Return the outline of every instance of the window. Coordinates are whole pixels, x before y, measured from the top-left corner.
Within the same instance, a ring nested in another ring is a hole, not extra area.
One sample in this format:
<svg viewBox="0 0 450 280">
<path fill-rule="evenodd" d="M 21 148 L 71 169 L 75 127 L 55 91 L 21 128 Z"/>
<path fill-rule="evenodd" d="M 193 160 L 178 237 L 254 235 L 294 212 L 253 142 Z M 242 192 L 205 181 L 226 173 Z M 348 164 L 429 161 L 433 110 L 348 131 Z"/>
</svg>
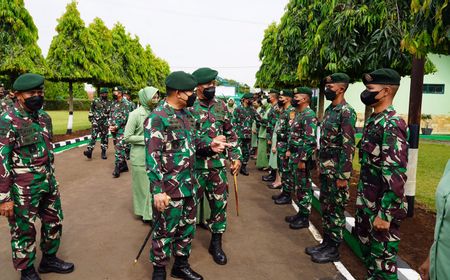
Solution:
<svg viewBox="0 0 450 280">
<path fill-rule="evenodd" d="M 444 94 L 445 90 L 445 84 L 424 84 L 423 87 L 423 94 Z"/>
</svg>

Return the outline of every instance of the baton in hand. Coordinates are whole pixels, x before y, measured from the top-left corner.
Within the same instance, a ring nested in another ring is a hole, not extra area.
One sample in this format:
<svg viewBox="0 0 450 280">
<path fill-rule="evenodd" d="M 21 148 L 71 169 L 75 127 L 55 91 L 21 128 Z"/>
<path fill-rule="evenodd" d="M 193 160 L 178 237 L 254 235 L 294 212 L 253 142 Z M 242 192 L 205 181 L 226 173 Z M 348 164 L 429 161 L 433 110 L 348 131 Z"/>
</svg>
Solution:
<svg viewBox="0 0 450 280">
<path fill-rule="evenodd" d="M 238 192 L 237 175 L 237 171 L 236 169 L 233 175 L 234 181 L 234 182 L 235 202 L 236 200 L 236 213 L 238 217 L 239 215 L 239 203 Z"/>
</svg>

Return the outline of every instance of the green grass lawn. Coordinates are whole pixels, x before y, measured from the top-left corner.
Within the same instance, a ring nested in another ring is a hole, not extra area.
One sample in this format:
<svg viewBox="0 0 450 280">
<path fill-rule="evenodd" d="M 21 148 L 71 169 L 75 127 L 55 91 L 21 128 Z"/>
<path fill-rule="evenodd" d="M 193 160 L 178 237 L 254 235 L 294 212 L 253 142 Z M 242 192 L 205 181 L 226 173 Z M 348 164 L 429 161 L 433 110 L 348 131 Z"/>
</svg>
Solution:
<svg viewBox="0 0 450 280">
<path fill-rule="evenodd" d="M 52 119 L 54 132 L 55 135 L 61 134 L 65 134 L 67 129 L 67 123 L 69 115 L 67 111 L 47 111 L 50 115 Z M 88 129 L 92 126 L 88 119 L 88 111 L 75 111 L 73 119 L 73 131 Z"/>
<path fill-rule="evenodd" d="M 416 201 L 425 206 L 430 210 L 435 210 L 435 192 L 441 178 L 447 162 L 450 158 L 450 145 L 423 140 L 421 140 L 419 147 L 419 155 L 417 172 Z M 358 170 L 360 169 L 357 152 L 354 161 L 354 169 Z"/>
</svg>

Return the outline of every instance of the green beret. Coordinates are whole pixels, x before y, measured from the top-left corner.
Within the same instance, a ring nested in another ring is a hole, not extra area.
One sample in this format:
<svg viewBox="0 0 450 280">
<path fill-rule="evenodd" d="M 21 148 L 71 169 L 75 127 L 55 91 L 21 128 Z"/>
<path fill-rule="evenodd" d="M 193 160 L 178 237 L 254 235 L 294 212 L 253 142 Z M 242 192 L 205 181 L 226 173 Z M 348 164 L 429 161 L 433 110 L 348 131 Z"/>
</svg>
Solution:
<svg viewBox="0 0 450 280">
<path fill-rule="evenodd" d="M 176 71 L 171 73 L 167 76 L 167 77 L 165 81 L 165 85 L 169 88 L 177 90 L 193 90 L 197 85 L 198 84 L 196 78 L 192 75 L 182 71 Z"/>
<path fill-rule="evenodd" d="M 293 91 L 285 89 L 283 90 L 281 90 L 280 93 L 281 96 L 291 97 L 292 98 L 294 94 L 293 95 Z"/>
<path fill-rule="evenodd" d="M 252 99 L 253 98 L 253 94 L 251 93 L 247 93 L 243 95 L 241 99 Z"/>
<path fill-rule="evenodd" d="M 350 78 L 347 74 L 343 73 L 335 73 L 333 74 L 328 76 L 324 78 L 325 84 L 340 83 L 348 83 L 350 82 Z"/>
<path fill-rule="evenodd" d="M 17 91 L 27 91 L 37 89 L 42 89 L 44 84 L 44 77 L 37 74 L 27 73 L 18 77 L 15 81 L 13 85 L 13 89 Z"/>
<path fill-rule="evenodd" d="M 205 84 L 211 81 L 215 80 L 218 75 L 218 71 L 214 70 L 210 68 L 204 67 L 206 68 L 200 68 L 193 72 L 192 74 L 196 79 L 199 85 L 200 84 Z"/>
<path fill-rule="evenodd" d="M 108 88 L 103 88 L 105 87 L 101 88 L 100 89 L 99 93 L 101 94 L 104 93 L 108 93 Z"/>
<path fill-rule="evenodd" d="M 118 91 L 123 92 L 123 87 L 121 86 L 117 86 L 113 88 L 113 91 Z"/>
<path fill-rule="evenodd" d="M 307 87 L 299 87 L 294 89 L 294 94 L 300 93 L 301 94 L 306 94 L 310 96 L 311 98 L 313 93 L 311 88 Z"/>
<path fill-rule="evenodd" d="M 274 89 L 270 89 L 269 91 L 269 95 L 270 93 L 274 93 L 279 94 L 280 92 L 278 90 Z"/>
<path fill-rule="evenodd" d="M 362 79 L 364 84 L 376 84 L 395 85 L 400 85 L 401 76 L 400 76 L 398 72 L 392 69 L 386 68 L 381 68 L 383 69 L 378 69 L 370 73 L 367 73 L 363 75 Z"/>
</svg>

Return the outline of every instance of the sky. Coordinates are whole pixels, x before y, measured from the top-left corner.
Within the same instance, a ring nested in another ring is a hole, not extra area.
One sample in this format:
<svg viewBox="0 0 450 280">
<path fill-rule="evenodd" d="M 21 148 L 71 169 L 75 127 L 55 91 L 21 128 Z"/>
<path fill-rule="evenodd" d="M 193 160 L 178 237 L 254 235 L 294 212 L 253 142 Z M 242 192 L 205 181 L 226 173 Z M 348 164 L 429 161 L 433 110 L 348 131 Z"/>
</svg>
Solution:
<svg viewBox="0 0 450 280">
<path fill-rule="evenodd" d="M 117 22 L 121 22 L 126 28 L 128 32 L 139 37 L 142 45 L 150 44 L 155 54 L 168 62 L 172 71 L 181 70 L 191 73 L 200 67 L 210 67 L 219 71 L 219 76 L 239 81 L 253 86 L 256 80 L 255 75 L 260 65 L 258 56 L 265 30 L 269 24 L 280 19 L 288 0 L 166 0 L 78 0 L 78 9 L 86 25 L 90 24 L 95 17 L 100 17 L 110 29 Z M 32 16 L 39 31 L 39 45 L 46 57 L 52 38 L 56 35 L 57 20 L 65 11 L 65 6 L 72 0 L 25 0 L 26 7 Z"/>
</svg>

